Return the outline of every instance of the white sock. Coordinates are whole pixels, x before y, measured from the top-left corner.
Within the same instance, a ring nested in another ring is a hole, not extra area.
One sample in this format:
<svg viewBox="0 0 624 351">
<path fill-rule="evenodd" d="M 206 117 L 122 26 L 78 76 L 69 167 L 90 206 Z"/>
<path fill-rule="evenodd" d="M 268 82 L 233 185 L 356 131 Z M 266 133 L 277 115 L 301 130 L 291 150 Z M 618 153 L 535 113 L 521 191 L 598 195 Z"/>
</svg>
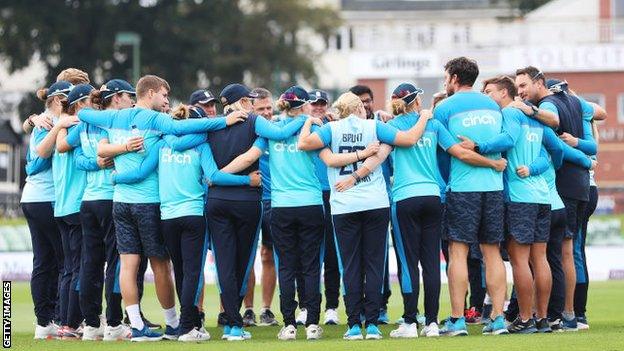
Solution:
<svg viewBox="0 0 624 351">
<path fill-rule="evenodd" d="M 138 304 L 133 304 L 135 305 L 130 305 L 126 307 L 127 314 L 130 321 L 131 327 L 140 330 L 142 330 L 145 326 L 140 314 L 140 308 Z"/>
<path fill-rule="evenodd" d="M 177 328 L 179 325 L 179 320 L 177 315 L 176 312 L 175 306 L 173 307 L 168 309 L 164 309 L 164 313 L 166 325 L 170 326 L 173 328 Z"/>
</svg>

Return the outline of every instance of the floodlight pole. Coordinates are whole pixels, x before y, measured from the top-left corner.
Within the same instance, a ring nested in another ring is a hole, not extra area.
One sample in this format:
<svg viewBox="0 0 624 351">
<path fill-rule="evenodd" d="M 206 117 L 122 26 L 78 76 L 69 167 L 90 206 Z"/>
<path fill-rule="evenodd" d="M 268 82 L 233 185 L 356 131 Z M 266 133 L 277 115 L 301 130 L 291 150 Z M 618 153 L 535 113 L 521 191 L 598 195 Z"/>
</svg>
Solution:
<svg viewBox="0 0 624 351">
<path fill-rule="evenodd" d="M 117 32 L 115 39 L 115 45 L 131 45 L 133 54 L 132 55 L 132 69 L 133 83 L 136 84 L 140 77 L 140 49 L 141 37 L 138 33 L 134 32 Z"/>
</svg>

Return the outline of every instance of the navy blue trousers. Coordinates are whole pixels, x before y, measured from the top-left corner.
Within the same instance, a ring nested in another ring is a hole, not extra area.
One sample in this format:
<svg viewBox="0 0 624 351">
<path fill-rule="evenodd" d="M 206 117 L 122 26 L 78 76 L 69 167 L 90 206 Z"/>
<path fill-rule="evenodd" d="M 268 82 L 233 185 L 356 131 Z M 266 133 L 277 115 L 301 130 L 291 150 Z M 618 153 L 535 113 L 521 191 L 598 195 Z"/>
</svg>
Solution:
<svg viewBox="0 0 624 351">
<path fill-rule="evenodd" d="M 239 201 L 216 199 L 210 198 L 207 203 L 206 211 L 213 255 L 215 260 L 221 300 L 226 317 L 230 326 L 242 327 L 242 317 L 240 313 L 241 304 L 246 293 L 248 278 L 254 263 L 258 242 L 258 237 L 261 224 L 262 212 L 262 205 L 260 201 Z"/>
<path fill-rule="evenodd" d="M 28 224 L 32 242 L 33 256 L 33 267 L 30 284 L 32 298 L 34 306 L 34 310 L 38 325 L 45 326 L 56 319 L 60 318 L 59 311 L 66 311 L 66 305 L 62 305 L 58 295 L 59 291 L 59 285 L 64 269 L 64 257 L 60 233 L 54 219 L 52 202 L 41 202 L 39 203 L 22 203 L 22 209 Z"/>
<path fill-rule="evenodd" d="M 404 305 L 403 319 L 409 324 L 417 322 L 418 303 L 420 284 L 420 275 L 419 262 L 423 269 L 423 277 L 425 293 L 424 304 L 425 308 L 426 324 L 437 322 L 439 308 L 440 286 L 440 243 L 441 207 L 440 198 L 436 196 L 424 196 L 405 199 L 392 204 L 392 219 L 394 244 L 401 268 L 399 276 Z"/>
<path fill-rule="evenodd" d="M 320 288 L 320 273 L 322 258 L 321 246 L 323 242 L 324 232 L 324 215 L 323 206 L 318 205 L 314 206 L 290 207 L 273 207 L 271 217 L 271 231 L 273 238 L 280 292 L 280 308 L 283 315 L 284 325 L 295 325 L 295 312 L 297 305 L 295 299 L 296 285 L 295 281 L 298 274 L 305 290 L 299 296 L 307 310 L 307 318 L 306 325 L 318 324 L 319 320 L 321 299 Z"/>
<path fill-rule="evenodd" d="M 61 310 L 61 323 L 72 328 L 78 328 L 83 319 L 79 301 L 79 289 L 82 243 L 82 231 L 79 212 L 65 216 L 59 217 L 55 217 L 61 236 L 64 256 L 64 269 L 60 285 L 59 296 L 62 301 L 67 301 L 66 307 L 66 311 Z"/>
<path fill-rule="evenodd" d="M 119 283 L 119 257 L 116 245 L 116 240 L 112 215 L 112 200 L 98 200 L 94 201 L 82 201 L 80 215 L 83 232 L 80 279 L 80 305 L 87 326 L 99 327 L 100 323 L 99 315 L 102 309 L 102 291 L 105 290 L 107 324 L 113 327 L 118 326 L 122 321 L 121 293 Z"/>
<path fill-rule="evenodd" d="M 383 302 L 383 289 L 387 258 L 388 246 L 388 229 L 390 213 L 389 208 L 378 209 L 342 214 L 333 214 L 333 219 L 338 259 L 343 285 L 343 291 L 349 327 L 360 324 L 360 313 L 364 312 L 366 325 L 377 324 L 380 309 Z"/>
<path fill-rule="evenodd" d="M 172 219 L 162 220 L 161 224 L 164 240 L 173 265 L 176 290 L 180 304 L 180 335 L 185 334 L 194 328 L 202 326 L 198 306 L 199 299 L 204 283 L 203 270 L 208 247 L 205 228 L 206 224 L 204 216 L 185 216 Z"/>
</svg>

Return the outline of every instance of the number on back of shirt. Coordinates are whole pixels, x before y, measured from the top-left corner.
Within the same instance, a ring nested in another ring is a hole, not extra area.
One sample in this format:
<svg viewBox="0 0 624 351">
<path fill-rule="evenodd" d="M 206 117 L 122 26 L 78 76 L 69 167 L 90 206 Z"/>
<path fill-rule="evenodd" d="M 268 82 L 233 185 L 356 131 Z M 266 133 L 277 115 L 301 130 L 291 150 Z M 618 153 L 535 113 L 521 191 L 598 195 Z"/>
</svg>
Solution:
<svg viewBox="0 0 624 351">
<path fill-rule="evenodd" d="M 351 164 L 346 165 L 340 168 L 340 169 L 339 175 L 349 175 L 358 170 L 358 162 L 362 162 L 363 161 L 359 161 Z M 357 151 L 361 151 L 365 150 L 365 146 L 354 145 L 356 146 L 339 146 L 339 153 L 349 153 Z"/>
</svg>

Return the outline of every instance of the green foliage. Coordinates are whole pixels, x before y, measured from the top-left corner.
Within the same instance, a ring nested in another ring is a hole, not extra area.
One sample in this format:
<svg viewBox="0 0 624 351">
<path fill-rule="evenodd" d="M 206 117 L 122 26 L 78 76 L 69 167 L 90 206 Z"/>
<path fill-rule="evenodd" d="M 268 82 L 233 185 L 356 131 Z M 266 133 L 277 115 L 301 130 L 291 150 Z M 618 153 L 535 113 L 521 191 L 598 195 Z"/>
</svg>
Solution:
<svg viewBox="0 0 624 351">
<path fill-rule="evenodd" d="M 243 77 L 252 77 L 255 85 L 281 89 L 289 82 L 302 79 L 314 84 L 316 80 L 313 64 L 315 57 L 295 33 L 328 37 L 339 23 L 338 14 L 330 8 L 313 6 L 307 1 L 285 0 L 145 0 L 76 0 L 10 1 L 2 0 L 0 4 L 0 56 L 9 63 L 10 72 L 27 66 L 33 57 L 42 59 L 48 70 L 46 82 L 51 82 L 63 68 L 76 67 L 87 71 L 96 86 L 116 76 L 131 80 L 132 51 L 129 46 L 115 46 L 115 34 L 124 31 L 137 32 L 141 37 L 141 72 L 159 75 L 171 83 L 173 96 L 184 101 L 193 90 L 199 87 L 209 87 L 216 93 L 227 83 L 243 81 Z M 42 108 L 31 96 L 20 112 L 25 116 Z"/>
</svg>

